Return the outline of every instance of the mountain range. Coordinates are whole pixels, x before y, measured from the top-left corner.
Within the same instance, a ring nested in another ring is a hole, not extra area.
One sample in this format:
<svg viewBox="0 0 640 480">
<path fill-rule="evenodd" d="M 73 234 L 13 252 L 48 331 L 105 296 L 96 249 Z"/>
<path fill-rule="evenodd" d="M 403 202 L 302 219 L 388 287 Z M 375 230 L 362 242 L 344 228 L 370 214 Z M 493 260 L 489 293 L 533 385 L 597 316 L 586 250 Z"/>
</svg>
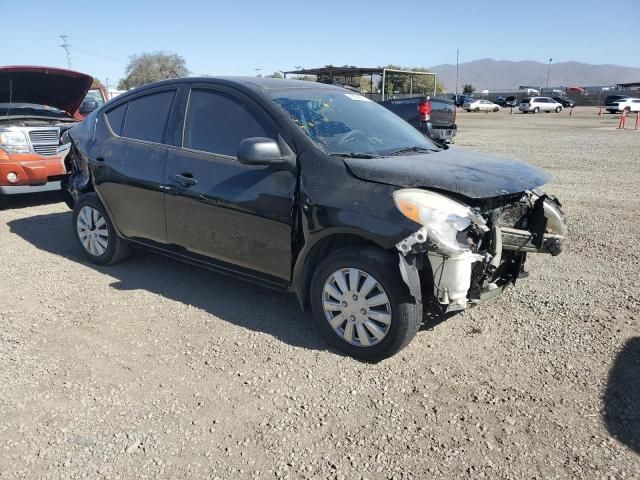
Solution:
<svg viewBox="0 0 640 480">
<path fill-rule="evenodd" d="M 516 89 L 520 86 L 526 85 L 537 86 L 546 86 L 549 65 L 541 62 L 533 61 L 501 61 L 487 58 L 459 64 L 458 89 L 464 84 L 471 83 L 477 91 L 487 89 L 495 91 L 502 89 Z M 551 63 L 549 79 L 549 86 L 598 86 L 613 85 L 617 83 L 640 82 L 640 68 L 629 67 L 614 65 L 597 65 L 570 61 L 566 62 Z M 438 75 L 438 81 L 444 83 L 449 92 L 455 91 L 456 81 L 456 64 L 444 64 L 431 67 L 428 69 Z"/>
</svg>

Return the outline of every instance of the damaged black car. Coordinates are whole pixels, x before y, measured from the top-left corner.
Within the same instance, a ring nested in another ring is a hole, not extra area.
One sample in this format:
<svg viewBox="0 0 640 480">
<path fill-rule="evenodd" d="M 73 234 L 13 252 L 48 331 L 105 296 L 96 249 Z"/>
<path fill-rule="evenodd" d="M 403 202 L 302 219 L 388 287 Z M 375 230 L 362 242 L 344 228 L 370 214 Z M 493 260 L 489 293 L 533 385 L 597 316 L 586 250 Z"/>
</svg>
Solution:
<svg viewBox="0 0 640 480">
<path fill-rule="evenodd" d="M 68 188 L 73 205 L 73 227 L 79 247 L 89 261 L 105 266 L 124 259 L 132 247 L 141 246 L 201 266 L 293 292 L 303 308 L 311 308 L 319 327 L 336 347 L 354 357 L 371 361 L 389 357 L 407 345 L 417 333 L 426 308 L 444 311 L 463 310 L 497 294 L 521 277 L 528 253 L 560 254 L 568 232 L 558 200 L 537 190 L 551 178 L 537 167 L 465 150 L 438 146 L 387 109 L 352 91 L 312 82 L 255 78 L 186 78 L 155 83 L 127 92 L 90 114 L 83 123 L 67 132 L 64 141 L 70 143 Z"/>
</svg>

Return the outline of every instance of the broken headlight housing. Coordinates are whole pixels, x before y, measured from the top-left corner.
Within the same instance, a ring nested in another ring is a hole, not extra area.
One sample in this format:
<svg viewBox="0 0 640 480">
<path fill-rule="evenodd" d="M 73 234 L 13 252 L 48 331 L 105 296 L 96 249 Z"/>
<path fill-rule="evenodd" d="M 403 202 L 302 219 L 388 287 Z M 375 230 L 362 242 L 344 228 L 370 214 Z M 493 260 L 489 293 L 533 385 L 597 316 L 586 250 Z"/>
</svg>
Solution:
<svg viewBox="0 0 640 480">
<path fill-rule="evenodd" d="M 393 198 L 395 203 L 400 212 L 408 218 L 424 226 L 427 232 L 427 238 L 444 253 L 451 255 L 459 254 L 470 250 L 470 246 L 459 241 L 458 234 L 474 224 L 483 231 L 489 231 L 484 218 L 469 207 L 446 196 L 430 191 L 418 189 L 403 189 L 393 192 Z"/>
<path fill-rule="evenodd" d="M 30 153 L 30 146 L 24 133 L 20 131 L 10 130 L 0 130 L 0 148 L 9 153 Z"/>
</svg>

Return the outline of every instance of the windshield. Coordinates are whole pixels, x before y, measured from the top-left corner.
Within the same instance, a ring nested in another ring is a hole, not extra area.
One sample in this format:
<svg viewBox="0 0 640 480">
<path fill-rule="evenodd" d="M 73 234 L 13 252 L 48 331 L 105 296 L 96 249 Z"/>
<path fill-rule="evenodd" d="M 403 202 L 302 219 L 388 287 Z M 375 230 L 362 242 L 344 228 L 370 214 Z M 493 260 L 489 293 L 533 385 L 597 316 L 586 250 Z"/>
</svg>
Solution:
<svg viewBox="0 0 640 480">
<path fill-rule="evenodd" d="M 305 88 L 303 89 L 276 91 L 270 92 L 271 97 L 291 118 L 298 127 L 327 154 L 348 156 L 357 155 L 384 156 L 401 151 L 438 151 L 438 147 L 405 121 L 380 105 L 361 95 L 342 90 Z"/>
<path fill-rule="evenodd" d="M 22 116 L 32 115 L 35 116 L 49 116 L 55 118 L 62 118 L 60 117 L 68 118 L 68 115 L 64 111 L 50 106 L 28 103 L 0 103 L 0 116 L 13 116 L 17 115 Z"/>
</svg>

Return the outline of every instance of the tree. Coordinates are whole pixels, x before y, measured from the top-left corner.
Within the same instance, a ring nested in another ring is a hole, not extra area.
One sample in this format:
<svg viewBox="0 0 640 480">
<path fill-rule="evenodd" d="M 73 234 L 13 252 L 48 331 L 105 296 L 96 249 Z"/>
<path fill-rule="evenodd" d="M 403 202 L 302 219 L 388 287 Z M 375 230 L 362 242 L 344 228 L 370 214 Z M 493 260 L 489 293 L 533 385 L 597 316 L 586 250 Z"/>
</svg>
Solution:
<svg viewBox="0 0 640 480">
<path fill-rule="evenodd" d="M 118 88 L 124 90 L 140 86 L 151 82 L 168 79 L 188 76 L 190 72 L 186 67 L 184 58 L 174 53 L 165 52 L 161 52 L 146 53 L 131 56 L 130 61 L 126 69 L 126 77 L 119 82 Z"/>
<path fill-rule="evenodd" d="M 472 84 L 465 84 L 462 86 L 463 90 L 463 94 L 468 95 L 470 95 L 474 93 L 475 89 Z"/>
<path fill-rule="evenodd" d="M 264 76 L 267 78 L 273 78 L 280 79 L 284 78 L 282 73 L 277 71 L 276 71 L 272 74 Z"/>
</svg>

